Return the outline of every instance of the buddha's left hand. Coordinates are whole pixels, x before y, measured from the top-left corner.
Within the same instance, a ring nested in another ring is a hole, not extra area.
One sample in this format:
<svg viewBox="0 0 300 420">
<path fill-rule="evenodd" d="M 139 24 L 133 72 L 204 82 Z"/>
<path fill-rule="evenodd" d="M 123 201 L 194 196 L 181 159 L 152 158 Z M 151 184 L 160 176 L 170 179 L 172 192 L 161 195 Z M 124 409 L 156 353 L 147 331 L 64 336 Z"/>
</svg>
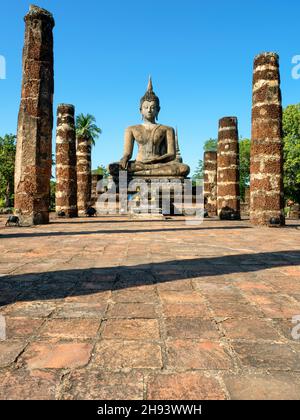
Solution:
<svg viewBox="0 0 300 420">
<path fill-rule="evenodd" d="M 156 162 L 156 159 L 146 159 L 141 162 L 144 164 L 151 164 Z"/>
</svg>

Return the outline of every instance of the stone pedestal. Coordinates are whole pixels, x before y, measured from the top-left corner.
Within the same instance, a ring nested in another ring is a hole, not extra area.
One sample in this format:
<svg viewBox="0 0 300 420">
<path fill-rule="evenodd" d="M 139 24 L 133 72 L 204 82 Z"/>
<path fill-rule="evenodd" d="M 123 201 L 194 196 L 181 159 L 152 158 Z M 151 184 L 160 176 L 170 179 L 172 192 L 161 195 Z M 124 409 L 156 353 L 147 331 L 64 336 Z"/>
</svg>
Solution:
<svg viewBox="0 0 300 420">
<path fill-rule="evenodd" d="M 91 147 L 90 143 L 87 139 L 83 138 L 77 138 L 77 202 L 78 212 L 79 216 L 84 216 L 86 211 L 90 204 L 91 200 Z"/>
<path fill-rule="evenodd" d="M 133 177 L 128 185 L 127 196 L 123 194 L 121 186 L 118 191 L 118 198 L 120 213 L 125 213 L 124 207 L 129 216 L 136 219 L 143 218 L 163 220 L 165 216 L 194 216 L 199 214 L 199 207 L 197 209 L 196 198 L 190 181 L 190 189 L 185 184 L 186 179 L 182 177 L 166 177 L 162 178 L 142 177 Z M 198 205 L 201 206 L 201 214 L 203 214 L 203 201 Z M 124 205 L 124 197 L 125 199 L 125 207 Z"/>
<path fill-rule="evenodd" d="M 131 213 L 144 215 L 145 214 L 168 215 L 181 214 L 182 212 L 184 192 L 184 178 L 175 178 L 171 177 L 159 178 L 135 177 L 130 180 L 134 188 L 128 187 L 128 205 L 130 208 L 130 202 L 134 202 L 135 204 Z M 138 185 L 137 189 L 135 185 Z"/>
<path fill-rule="evenodd" d="M 263 53 L 255 58 L 254 63 L 253 86 L 252 129 L 251 151 L 250 186 L 251 190 L 250 207 L 250 220 L 253 225 L 268 225 L 271 219 L 275 218 L 280 225 L 285 225 L 284 210 L 283 179 L 283 153 L 282 130 L 282 111 L 279 66 L 279 58 L 277 54 L 273 53 Z"/>
<path fill-rule="evenodd" d="M 53 34 L 54 20 L 51 14 L 45 10 L 34 6 L 30 6 L 30 11 L 25 17 L 25 40 L 23 52 L 23 68 L 21 101 L 18 120 L 16 160 L 15 169 L 15 214 L 19 217 L 21 224 L 44 224 L 49 222 L 50 188 L 52 161 L 53 100 L 54 87 L 53 70 Z"/>
<path fill-rule="evenodd" d="M 209 216 L 213 217 L 217 215 L 217 152 L 209 151 L 204 153 L 204 196 L 205 208 L 207 211 Z"/>
<path fill-rule="evenodd" d="M 75 110 L 73 105 L 63 104 L 59 104 L 57 111 L 57 121 L 56 144 L 56 213 L 63 211 L 67 217 L 75 217 L 78 215 L 77 208 L 77 185 L 76 162 L 76 137 L 74 116 Z"/>
<path fill-rule="evenodd" d="M 239 149 L 238 136 L 237 117 L 224 117 L 219 122 L 218 148 L 217 157 L 217 202 L 218 214 L 221 219 L 240 219 L 240 201 L 239 178 Z"/>
</svg>

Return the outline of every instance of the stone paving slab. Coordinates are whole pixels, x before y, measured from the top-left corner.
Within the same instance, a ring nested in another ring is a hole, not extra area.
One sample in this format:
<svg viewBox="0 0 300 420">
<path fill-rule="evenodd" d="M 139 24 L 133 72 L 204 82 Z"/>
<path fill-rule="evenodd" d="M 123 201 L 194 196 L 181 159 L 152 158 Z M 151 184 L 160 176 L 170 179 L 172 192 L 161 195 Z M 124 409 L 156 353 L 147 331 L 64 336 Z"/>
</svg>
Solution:
<svg viewBox="0 0 300 420">
<path fill-rule="evenodd" d="M 181 217 L 164 220 L 134 220 L 123 217 L 104 216 L 91 219 L 51 220 L 51 224 L 29 228 L 4 228 L 6 217 L 0 217 L 0 319 L 6 323 L 6 339 L 0 339 L 0 399 L 201 399 L 300 399 L 300 329 L 292 318 L 300 315 L 300 222 L 292 221 L 284 228 L 253 228 L 248 221 L 220 221 L 212 218 L 199 225 L 191 226 Z"/>
</svg>

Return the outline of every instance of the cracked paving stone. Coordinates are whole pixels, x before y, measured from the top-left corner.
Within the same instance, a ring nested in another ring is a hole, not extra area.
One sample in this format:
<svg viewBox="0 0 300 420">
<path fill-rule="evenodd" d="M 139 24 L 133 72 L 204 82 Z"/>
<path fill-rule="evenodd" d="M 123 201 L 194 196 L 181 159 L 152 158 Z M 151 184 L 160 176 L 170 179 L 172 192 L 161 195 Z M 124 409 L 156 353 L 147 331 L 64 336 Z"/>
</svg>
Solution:
<svg viewBox="0 0 300 420">
<path fill-rule="evenodd" d="M 57 397 L 57 391 L 60 381 L 60 375 L 52 372 L 36 370 L 30 371 L 20 369 L 16 370 L 0 371 L 0 381 L 1 385 L 0 390 L 0 400 L 55 400 Z"/>
<path fill-rule="evenodd" d="M 186 318 L 180 317 L 178 318 L 169 318 L 165 320 L 166 329 L 168 337 L 175 338 L 199 339 L 210 340 L 216 340 L 220 338 L 220 334 L 215 324 L 211 320 L 195 318 Z"/>
<path fill-rule="evenodd" d="M 154 340 L 160 338 L 159 327 L 158 321 L 153 319 L 132 319 L 128 320 L 122 319 L 110 319 L 105 322 L 104 330 L 102 333 L 102 337 L 106 339 L 114 339 L 137 340 Z"/>
<path fill-rule="evenodd" d="M 6 341 L 0 341 L 0 368 L 6 367 L 12 364 L 22 352 L 24 349 L 26 345 L 26 343 L 24 342 L 8 340 L 4 340 Z"/>
<path fill-rule="evenodd" d="M 227 398 L 217 379 L 204 373 L 196 372 L 188 372 L 186 373 L 176 373 L 166 374 L 158 373 L 151 375 L 147 382 L 147 399 L 152 400 L 222 400 Z"/>
<path fill-rule="evenodd" d="M 177 339 L 175 340 L 168 340 L 167 343 L 168 367 L 172 368 L 187 369 L 227 370 L 233 367 L 233 361 L 228 352 L 220 343 L 208 341 L 204 342 L 196 340 L 181 340 Z"/>
<path fill-rule="evenodd" d="M 143 393 L 144 387 L 143 378 L 143 374 L 134 371 L 126 373 L 120 372 L 116 373 L 97 370 L 78 370 L 71 373 L 67 380 L 66 391 L 63 399 L 86 400 L 143 400 Z"/>
<path fill-rule="evenodd" d="M 71 342 L 65 343 L 32 342 L 21 357 L 21 362 L 26 364 L 28 369 L 60 369 L 75 368 L 87 365 L 91 356 L 93 346 L 88 343 Z"/>
<path fill-rule="evenodd" d="M 161 347 L 157 344 L 143 341 L 135 341 L 103 340 L 96 345 L 94 358 L 91 362 L 91 367 L 99 367 L 113 370 L 125 368 L 153 368 L 153 369 L 162 367 Z"/>
<path fill-rule="evenodd" d="M 232 400 L 300 400 L 300 374 L 298 374 L 287 372 L 269 372 L 267 373 L 254 373 L 235 375 L 224 375 L 223 379 Z"/>
<path fill-rule="evenodd" d="M 259 343 L 233 342 L 232 345 L 235 351 L 238 355 L 243 365 L 249 367 L 270 369 L 273 370 L 289 370 L 300 371 L 300 354 L 294 350 L 288 345 L 284 344 L 270 343 Z"/>
</svg>

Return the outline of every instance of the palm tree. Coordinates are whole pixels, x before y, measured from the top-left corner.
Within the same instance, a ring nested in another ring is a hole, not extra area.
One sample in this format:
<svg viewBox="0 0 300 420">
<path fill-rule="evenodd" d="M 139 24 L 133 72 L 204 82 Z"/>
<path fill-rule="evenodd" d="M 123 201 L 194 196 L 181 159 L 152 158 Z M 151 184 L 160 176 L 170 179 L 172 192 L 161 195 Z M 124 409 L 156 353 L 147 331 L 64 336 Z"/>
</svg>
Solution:
<svg viewBox="0 0 300 420">
<path fill-rule="evenodd" d="M 76 134 L 77 138 L 79 138 L 87 140 L 93 147 L 95 144 L 95 140 L 100 137 L 99 136 L 102 132 L 101 128 L 99 128 L 96 124 L 96 120 L 94 116 L 90 114 L 85 115 L 81 113 L 76 118 Z"/>
<path fill-rule="evenodd" d="M 90 114 L 79 114 L 76 118 L 77 155 L 77 204 L 79 216 L 83 216 L 91 203 L 91 147 L 96 144 L 94 140 L 98 138 L 102 131 L 96 124 L 96 120 L 94 116 Z"/>
</svg>

